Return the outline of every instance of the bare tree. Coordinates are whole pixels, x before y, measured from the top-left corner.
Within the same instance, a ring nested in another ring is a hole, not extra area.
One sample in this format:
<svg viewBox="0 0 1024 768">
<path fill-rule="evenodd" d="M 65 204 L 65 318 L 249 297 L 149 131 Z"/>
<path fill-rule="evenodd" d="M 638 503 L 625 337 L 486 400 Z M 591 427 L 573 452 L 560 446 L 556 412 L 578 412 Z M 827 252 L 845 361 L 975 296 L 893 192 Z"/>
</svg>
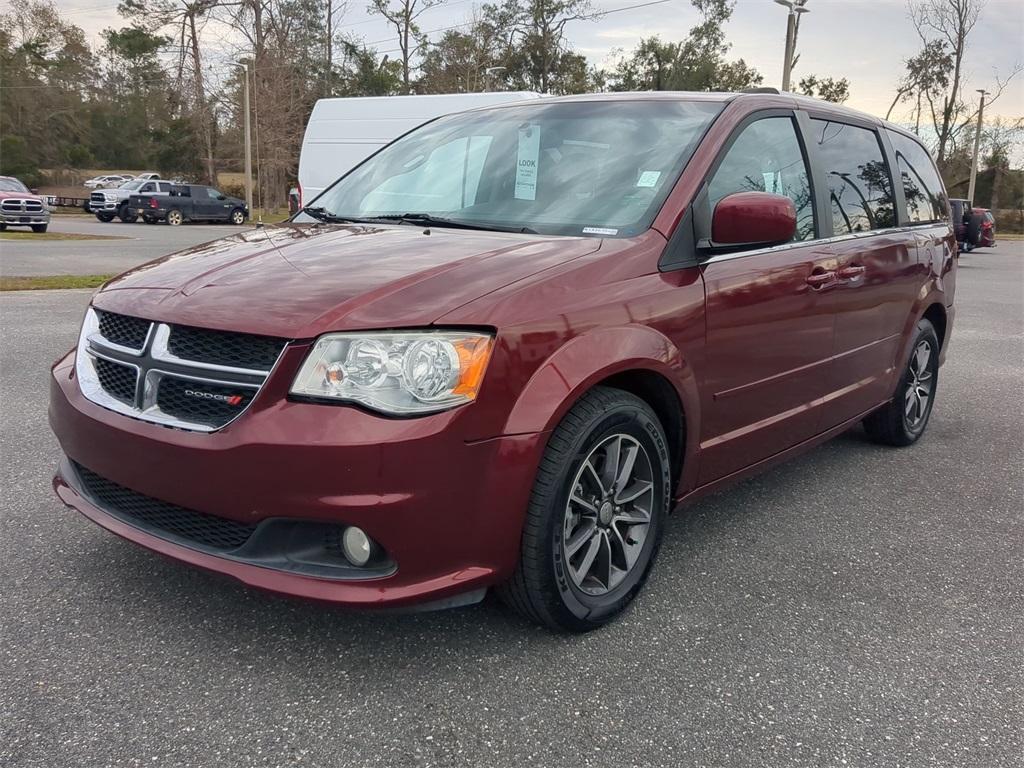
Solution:
<svg viewBox="0 0 1024 768">
<path fill-rule="evenodd" d="M 369 13 L 380 15 L 393 27 L 397 35 L 399 48 L 401 52 L 402 76 L 403 87 L 406 93 L 411 92 L 411 84 L 412 58 L 424 43 L 425 39 L 416 21 L 421 14 L 429 9 L 443 4 L 444 0 L 372 0 L 367 9 Z"/>
</svg>

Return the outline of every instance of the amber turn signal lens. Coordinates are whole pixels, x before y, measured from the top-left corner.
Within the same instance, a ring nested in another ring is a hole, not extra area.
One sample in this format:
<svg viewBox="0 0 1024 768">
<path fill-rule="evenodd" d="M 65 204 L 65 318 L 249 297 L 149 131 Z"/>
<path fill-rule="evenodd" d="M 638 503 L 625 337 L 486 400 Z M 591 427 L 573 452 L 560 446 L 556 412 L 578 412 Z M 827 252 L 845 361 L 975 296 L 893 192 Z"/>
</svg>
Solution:
<svg viewBox="0 0 1024 768">
<path fill-rule="evenodd" d="M 453 342 L 460 364 L 460 370 L 459 381 L 452 391 L 453 394 L 463 396 L 469 399 L 475 399 L 484 375 L 490 355 L 494 339 L 490 337 L 473 337 Z"/>
</svg>

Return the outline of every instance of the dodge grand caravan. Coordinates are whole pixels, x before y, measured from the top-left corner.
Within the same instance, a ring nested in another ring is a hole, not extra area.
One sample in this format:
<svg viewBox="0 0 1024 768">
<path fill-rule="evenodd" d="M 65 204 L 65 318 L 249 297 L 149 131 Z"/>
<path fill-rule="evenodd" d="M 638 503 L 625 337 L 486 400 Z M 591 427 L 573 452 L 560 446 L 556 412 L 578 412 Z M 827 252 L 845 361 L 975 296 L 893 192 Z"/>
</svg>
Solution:
<svg viewBox="0 0 1024 768">
<path fill-rule="evenodd" d="M 77 347 L 53 366 L 50 420 L 64 453 L 54 484 L 60 499 L 103 527 L 158 553 L 272 591 L 351 607 L 451 606 L 475 602 L 492 586 L 524 616 L 559 630 L 586 631 L 617 616 L 643 587 L 671 508 L 824 441 L 860 422 L 878 444 L 906 447 L 920 438 L 928 423 L 953 320 L 956 253 L 946 193 L 930 156 L 914 136 L 865 114 L 789 94 L 646 93 L 555 98 L 443 116 L 397 139 L 331 186 L 286 225 L 245 232 L 161 259 L 113 279 L 92 297 Z"/>
</svg>

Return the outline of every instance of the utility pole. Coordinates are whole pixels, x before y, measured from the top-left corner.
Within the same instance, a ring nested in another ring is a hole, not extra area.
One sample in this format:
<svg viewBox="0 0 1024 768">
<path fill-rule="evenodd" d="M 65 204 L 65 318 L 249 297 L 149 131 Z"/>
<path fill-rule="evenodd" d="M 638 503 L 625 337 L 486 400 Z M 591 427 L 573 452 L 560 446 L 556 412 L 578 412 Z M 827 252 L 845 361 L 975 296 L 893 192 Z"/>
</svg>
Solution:
<svg viewBox="0 0 1024 768">
<path fill-rule="evenodd" d="M 324 96 L 332 96 L 333 67 L 333 8 L 334 0 L 327 0 L 326 7 L 326 84 Z"/>
<path fill-rule="evenodd" d="M 977 89 L 981 96 L 976 127 L 968 194 L 968 199 L 973 207 L 974 199 L 981 137 L 983 121 L 983 114 L 985 102 L 985 97 L 990 94 L 983 89 Z"/>
<path fill-rule="evenodd" d="M 248 64 L 244 62 L 232 62 L 233 65 L 243 68 L 243 99 L 244 121 L 245 169 L 245 185 L 246 203 L 250 217 L 253 216 L 252 162 L 252 151 L 250 121 L 250 106 Z"/>
<path fill-rule="evenodd" d="M 805 7 L 807 0 L 775 0 L 776 3 L 788 8 L 786 37 L 781 91 L 787 92 L 790 90 L 791 70 L 795 53 L 796 33 L 798 21 L 798 14 L 809 12 L 809 9 Z"/>
</svg>

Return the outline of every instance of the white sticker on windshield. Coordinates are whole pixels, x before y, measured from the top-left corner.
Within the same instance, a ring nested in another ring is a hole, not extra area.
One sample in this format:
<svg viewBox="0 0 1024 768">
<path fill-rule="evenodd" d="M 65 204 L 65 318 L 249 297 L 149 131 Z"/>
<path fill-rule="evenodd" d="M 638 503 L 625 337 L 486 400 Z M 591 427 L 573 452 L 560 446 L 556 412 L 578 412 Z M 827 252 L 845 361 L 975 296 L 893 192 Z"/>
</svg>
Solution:
<svg viewBox="0 0 1024 768">
<path fill-rule="evenodd" d="M 765 188 L 765 192 L 776 194 L 783 194 L 781 182 L 781 174 L 774 172 L 762 173 Z"/>
<path fill-rule="evenodd" d="M 660 171 L 642 171 L 636 184 L 637 187 L 654 187 L 657 183 L 660 177 L 661 173 Z"/>
<path fill-rule="evenodd" d="M 591 234 L 608 235 L 612 236 L 617 235 L 618 229 L 614 228 L 590 227 L 584 227 L 581 231 L 585 234 Z"/>
<path fill-rule="evenodd" d="M 536 200 L 536 195 L 538 164 L 540 145 L 540 126 L 536 124 L 529 124 L 519 128 L 518 139 L 518 151 L 514 195 L 515 199 L 530 200 Z"/>
</svg>

